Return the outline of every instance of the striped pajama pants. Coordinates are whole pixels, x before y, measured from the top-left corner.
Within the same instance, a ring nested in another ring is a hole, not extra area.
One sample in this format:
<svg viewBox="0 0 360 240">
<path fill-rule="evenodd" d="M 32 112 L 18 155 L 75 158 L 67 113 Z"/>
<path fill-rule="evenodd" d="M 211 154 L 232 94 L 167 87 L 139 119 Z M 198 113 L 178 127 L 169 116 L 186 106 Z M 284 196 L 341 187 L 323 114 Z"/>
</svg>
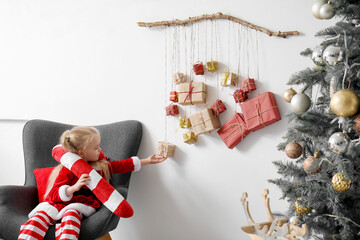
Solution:
<svg viewBox="0 0 360 240">
<path fill-rule="evenodd" d="M 43 239 L 49 226 L 49 225 L 53 225 L 53 219 L 49 216 L 43 211 L 39 211 L 31 218 L 24 224 L 21 227 L 18 240 L 39 240 Z M 68 209 L 64 214 L 60 223 L 57 223 L 55 227 L 56 228 L 55 233 L 56 240 L 77 240 L 79 236 L 81 223 L 81 215 L 79 211 L 72 209 Z"/>
</svg>

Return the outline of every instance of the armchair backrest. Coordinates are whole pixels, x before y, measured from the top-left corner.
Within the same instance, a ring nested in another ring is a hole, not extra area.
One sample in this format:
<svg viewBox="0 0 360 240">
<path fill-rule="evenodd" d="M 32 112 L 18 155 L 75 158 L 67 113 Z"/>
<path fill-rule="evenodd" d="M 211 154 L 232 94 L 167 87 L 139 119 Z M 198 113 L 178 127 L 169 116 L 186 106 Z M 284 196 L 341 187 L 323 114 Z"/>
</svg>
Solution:
<svg viewBox="0 0 360 240">
<path fill-rule="evenodd" d="M 52 157 L 51 153 L 53 147 L 59 143 L 59 139 L 62 133 L 66 130 L 71 129 L 74 125 L 65 124 L 43 120 L 31 120 L 25 124 L 23 131 L 23 139 L 25 170 L 25 186 L 36 186 L 36 182 L 33 170 L 37 168 L 42 168 L 55 166 L 59 164 Z M 106 156 L 113 160 L 121 160 L 136 155 L 142 138 L 142 129 L 141 122 L 130 120 L 103 125 L 93 126 L 100 131 L 101 137 L 101 147 Z M 131 173 L 124 174 L 116 174 L 112 176 L 111 181 L 113 185 L 117 186 L 122 185 L 127 186 L 129 183 Z"/>
</svg>

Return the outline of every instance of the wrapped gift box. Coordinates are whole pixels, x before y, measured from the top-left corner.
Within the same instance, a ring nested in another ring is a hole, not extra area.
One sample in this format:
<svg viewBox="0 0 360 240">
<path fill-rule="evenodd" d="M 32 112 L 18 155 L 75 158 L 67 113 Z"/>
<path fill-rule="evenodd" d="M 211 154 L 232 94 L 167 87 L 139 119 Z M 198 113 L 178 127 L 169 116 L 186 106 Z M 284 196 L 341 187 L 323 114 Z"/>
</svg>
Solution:
<svg viewBox="0 0 360 240">
<path fill-rule="evenodd" d="M 222 101 L 218 99 L 219 100 L 214 101 L 216 102 L 212 104 L 211 107 L 215 115 L 217 116 L 221 113 L 227 110 L 226 107 Z"/>
<path fill-rule="evenodd" d="M 221 81 L 221 85 L 224 86 L 235 86 L 238 80 L 238 76 L 234 73 L 228 72 L 224 72 L 226 73 L 223 73 Z"/>
<path fill-rule="evenodd" d="M 197 62 L 197 63 L 193 65 L 193 69 L 195 74 L 198 75 L 204 75 L 204 67 L 202 62 Z"/>
<path fill-rule="evenodd" d="M 191 82 L 187 83 L 182 83 L 178 85 L 178 93 L 179 103 L 183 105 L 196 104 L 205 104 L 206 102 L 206 86 L 207 85 L 202 82 Z"/>
<path fill-rule="evenodd" d="M 275 98 L 274 94 L 271 92 L 265 92 L 257 97 L 249 100 L 241 104 L 241 109 L 249 131 L 256 131 L 265 127 L 277 121 L 281 120 L 281 118 Z"/>
<path fill-rule="evenodd" d="M 242 90 L 240 89 L 238 90 L 236 90 L 233 95 L 234 98 L 236 103 L 245 102 L 248 98 L 247 94 Z"/>
<path fill-rule="evenodd" d="M 182 73 L 178 72 L 173 75 L 173 80 L 176 85 L 181 83 L 186 82 L 186 76 Z"/>
<path fill-rule="evenodd" d="M 156 154 L 163 157 L 172 157 L 174 156 L 175 146 L 177 146 L 167 141 L 159 141 L 157 147 L 157 149 Z"/>
<path fill-rule="evenodd" d="M 189 118 L 185 117 L 181 117 L 180 115 L 179 120 L 179 127 L 182 128 L 189 128 L 191 127 L 191 123 Z"/>
<path fill-rule="evenodd" d="M 174 104 L 171 104 L 167 106 L 166 109 L 166 115 L 169 116 L 174 116 L 178 114 L 179 114 L 178 106 Z"/>
<path fill-rule="evenodd" d="M 216 116 L 211 108 L 207 108 L 199 112 L 193 113 L 195 114 L 190 115 L 190 121 L 192 126 L 192 130 L 196 136 L 203 133 L 208 132 L 210 132 L 220 127 L 220 122 L 218 116 Z"/>
<path fill-rule="evenodd" d="M 192 144 L 196 142 L 197 140 L 197 136 L 191 131 L 183 134 L 183 138 L 185 143 Z"/>
<path fill-rule="evenodd" d="M 206 69 L 210 72 L 217 72 L 218 70 L 218 63 L 215 61 L 211 60 L 211 61 L 206 62 Z"/>
<path fill-rule="evenodd" d="M 243 140 L 243 138 L 247 136 L 250 132 L 247 128 L 247 126 L 242 115 L 238 113 L 236 113 L 232 118 L 221 127 L 218 131 L 219 136 L 220 136 L 228 148 L 232 149 L 233 148 Z"/>
<path fill-rule="evenodd" d="M 171 91 L 170 94 L 170 101 L 177 102 L 178 102 L 178 93 L 175 91 Z"/>
<path fill-rule="evenodd" d="M 256 87 L 254 79 L 250 78 L 247 78 L 247 79 L 241 82 L 241 89 L 246 93 L 250 92 L 257 89 L 256 88 Z"/>
</svg>

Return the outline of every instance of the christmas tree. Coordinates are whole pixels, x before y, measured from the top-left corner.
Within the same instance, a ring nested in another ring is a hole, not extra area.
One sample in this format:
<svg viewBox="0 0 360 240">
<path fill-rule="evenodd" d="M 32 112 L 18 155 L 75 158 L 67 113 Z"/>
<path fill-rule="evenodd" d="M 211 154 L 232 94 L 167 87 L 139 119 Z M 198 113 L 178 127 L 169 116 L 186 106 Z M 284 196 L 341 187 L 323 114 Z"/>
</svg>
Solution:
<svg viewBox="0 0 360 240">
<path fill-rule="evenodd" d="M 360 84 L 360 4 L 359 0 L 335 0 L 327 1 L 319 0 L 314 3 L 312 11 L 315 17 L 328 19 L 334 16 L 340 19 L 335 25 L 318 32 L 316 36 L 324 40 L 318 45 L 305 50 L 300 54 L 313 60 L 313 66 L 294 74 L 288 81 L 288 85 L 297 85 L 298 93 L 291 88 L 284 92 L 284 100 L 291 104 L 293 112 L 287 115 L 289 122 L 289 127 L 284 141 L 278 145 L 278 150 L 283 150 L 290 159 L 273 162 L 282 178 L 268 181 L 275 184 L 282 190 L 283 196 L 290 204 L 287 216 L 306 224 L 309 229 L 308 238 L 313 237 L 317 239 L 360 239 L 360 121 L 359 106 Z"/>
</svg>

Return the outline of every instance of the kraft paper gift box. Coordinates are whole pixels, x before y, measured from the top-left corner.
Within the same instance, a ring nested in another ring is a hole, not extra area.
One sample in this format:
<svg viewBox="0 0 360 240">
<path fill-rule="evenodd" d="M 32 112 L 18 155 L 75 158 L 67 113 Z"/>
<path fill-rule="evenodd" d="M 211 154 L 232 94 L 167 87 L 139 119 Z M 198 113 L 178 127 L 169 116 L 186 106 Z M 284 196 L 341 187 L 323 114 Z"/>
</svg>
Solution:
<svg viewBox="0 0 360 240">
<path fill-rule="evenodd" d="M 220 127 L 220 122 L 218 116 L 216 116 L 211 108 L 207 108 L 199 112 L 197 112 L 189 116 L 192 127 L 192 130 L 196 136 L 203 133 L 210 132 Z"/>
<path fill-rule="evenodd" d="M 233 117 L 224 124 L 218 131 L 219 136 L 220 136 L 227 147 L 231 149 L 233 148 L 241 142 L 250 132 L 247 128 L 246 124 L 242 115 L 238 113 L 236 113 Z"/>
<path fill-rule="evenodd" d="M 185 143 L 192 144 L 196 142 L 197 140 L 197 136 L 191 131 L 183 134 L 183 138 Z"/>
<path fill-rule="evenodd" d="M 190 82 L 186 83 L 182 83 L 178 85 L 178 102 L 183 105 L 196 104 L 205 104 L 206 102 L 206 84 L 202 82 Z"/>
<path fill-rule="evenodd" d="M 253 78 L 247 78 L 247 79 L 241 82 L 241 89 L 246 93 L 250 92 L 257 89 L 256 88 L 255 82 Z"/>
<path fill-rule="evenodd" d="M 175 73 L 173 76 L 173 80 L 176 85 L 181 83 L 186 82 L 186 77 L 183 73 L 177 72 L 179 73 Z"/>
<path fill-rule="evenodd" d="M 185 117 L 181 117 L 180 115 L 179 120 L 179 127 L 182 128 L 189 128 L 191 127 L 191 123 L 189 118 Z"/>
<path fill-rule="evenodd" d="M 206 69 L 210 72 L 217 72 L 218 70 L 218 63 L 215 61 L 211 60 L 211 61 L 206 62 Z"/>
<path fill-rule="evenodd" d="M 212 104 L 211 107 L 214 112 L 215 115 L 217 116 L 221 113 L 227 110 L 226 107 L 222 101 L 218 99 L 219 100 L 214 101 L 216 102 Z"/>
<path fill-rule="evenodd" d="M 274 94 L 271 92 L 266 92 L 256 97 L 245 102 L 240 105 L 242 110 L 243 115 L 249 131 L 256 131 L 276 122 L 282 119 L 281 118 L 275 98 Z"/>
<path fill-rule="evenodd" d="M 236 85 L 238 80 L 238 76 L 234 73 L 228 72 L 224 72 L 226 73 L 223 73 L 221 81 L 221 85 L 224 86 L 234 86 Z"/>
<path fill-rule="evenodd" d="M 167 141 L 159 141 L 157 147 L 157 149 L 156 154 L 163 157 L 173 157 L 176 145 L 173 144 Z"/>
<path fill-rule="evenodd" d="M 243 102 L 245 102 L 248 98 L 247 94 L 244 91 L 240 89 L 241 90 L 236 90 L 233 95 L 234 98 L 236 103 Z"/>
</svg>

